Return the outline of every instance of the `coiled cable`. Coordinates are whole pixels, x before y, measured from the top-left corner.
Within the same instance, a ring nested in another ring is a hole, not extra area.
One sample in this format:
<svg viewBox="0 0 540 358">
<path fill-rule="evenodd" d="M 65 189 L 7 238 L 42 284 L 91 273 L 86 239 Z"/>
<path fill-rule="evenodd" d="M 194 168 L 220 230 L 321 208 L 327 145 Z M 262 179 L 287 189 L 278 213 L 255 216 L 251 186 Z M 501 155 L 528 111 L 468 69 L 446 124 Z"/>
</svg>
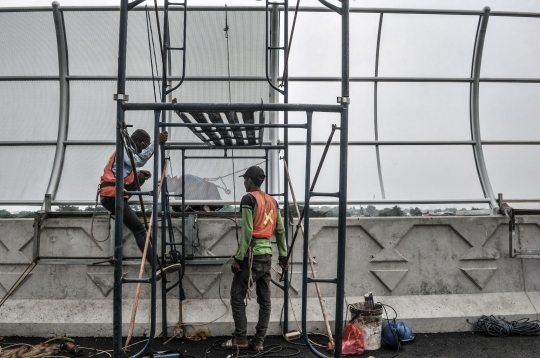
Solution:
<svg viewBox="0 0 540 358">
<path fill-rule="evenodd" d="M 513 335 L 523 335 L 525 336 L 540 335 L 540 321 L 536 320 L 530 320 L 529 318 L 525 318 L 515 321 L 508 321 L 503 317 L 487 316 L 483 315 L 474 323 L 467 320 L 467 322 L 473 324 L 473 332 L 481 332 L 488 336 L 499 337 L 503 337 Z"/>
</svg>

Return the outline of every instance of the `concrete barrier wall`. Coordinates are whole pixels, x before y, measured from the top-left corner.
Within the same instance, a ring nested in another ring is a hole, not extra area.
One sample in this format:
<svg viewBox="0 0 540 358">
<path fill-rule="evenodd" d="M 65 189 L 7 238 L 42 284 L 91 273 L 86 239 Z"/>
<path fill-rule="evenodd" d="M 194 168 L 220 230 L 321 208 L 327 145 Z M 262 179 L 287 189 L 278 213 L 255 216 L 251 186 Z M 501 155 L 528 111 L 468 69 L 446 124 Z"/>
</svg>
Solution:
<svg viewBox="0 0 540 358">
<path fill-rule="evenodd" d="M 505 315 L 509 318 L 537 318 L 540 301 L 540 260 L 508 258 L 508 220 L 504 217 L 485 217 L 352 218 L 347 219 L 346 298 L 348 303 L 361 301 L 364 293 L 372 291 L 377 299 L 394 307 L 400 318 L 410 323 L 416 332 L 437 332 L 469 330 L 467 318 L 474 319 L 483 314 Z M 0 336 L 21 335 L 47 336 L 60 333 L 75 336 L 107 336 L 112 334 L 112 303 L 113 267 L 108 264 L 93 265 L 81 256 L 108 259 L 111 255 L 111 239 L 105 240 L 110 230 L 108 218 L 98 217 L 94 224 L 94 239 L 91 234 L 91 218 L 71 216 L 46 219 L 39 231 L 39 245 L 35 233 L 33 219 L 0 219 L 0 297 L 4 296 L 32 260 L 39 246 L 39 256 L 48 258 L 40 261 L 32 273 L 0 309 Z M 185 322 L 206 323 L 224 314 L 222 318 L 207 326 L 214 335 L 231 333 L 232 317 L 227 307 L 232 276 L 229 265 L 223 266 L 223 260 L 211 259 L 211 264 L 186 266 L 184 285 L 187 300 L 182 303 Z M 236 228 L 233 221 L 224 219 L 198 219 L 198 228 L 187 248 L 196 256 L 231 256 L 236 250 Z M 309 243 L 319 278 L 331 278 L 336 276 L 337 219 L 312 219 Z M 298 240 L 292 259 L 291 300 L 296 316 L 300 319 L 302 241 Z M 523 217 L 518 228 L 522 248 L 540 248 L 540 217 Z M 309 287 L 308 327 L 314 330 L 324 328 L 314 287 L 311 283 Z M 149 287 L 143 287 L 141 305 L 137 316 L 136 335 L 144 335 L 148 328 L 149 312 Z M 279 334 L 283 293 L 274 287 L 270 333 Z M 168 295 L 168 322 L 173 328 L 178 318 L 178 289 Z M 135 286 L 131 284 L 123 286 L 125 333 L 127 328 Z M 335 311 L 334 285 L 320 284 L 331 318 Z M 130 232 L 126 229 L 124 253 L 127 257 L 141 256 Z M 124 268 L 127 277 L 136 277 L 139 262 L 126 260 Z M 248 319 L 254 326 L 258 306 L 254 297 L 248 305 Z M 180 238 L 180 220 L 174 219 L 176 238 Z M 290 328 L 296 328 L 293 312 L 290 313 Z M 276 272 L 280 271 L 276 258 L 273 265 Z M 273 271 L 273 278 L 278 282 L 278 274 Z"/>
</svg>

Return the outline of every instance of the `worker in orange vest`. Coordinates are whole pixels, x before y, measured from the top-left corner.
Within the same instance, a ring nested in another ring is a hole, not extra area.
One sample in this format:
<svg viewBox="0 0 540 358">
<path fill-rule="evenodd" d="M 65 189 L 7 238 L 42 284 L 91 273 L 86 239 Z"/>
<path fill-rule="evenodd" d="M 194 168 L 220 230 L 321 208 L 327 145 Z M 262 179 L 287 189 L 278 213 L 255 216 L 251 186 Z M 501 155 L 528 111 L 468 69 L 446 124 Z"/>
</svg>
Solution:
<svg viewBox="0 0 540 358">
<path fill-rule="evenodd" d="M 101 203 L 104 208 L 113 213 L 115 212 L 115 187 L 117 178 L 116 161 L 116 151 L 110 156 L 100 181 L 100 191 Z M 137 129 L 131 136 L 129 145 L 132 149 L 134 162 L 136 167 L 143 167 L 154 153 L 154 146 L 148 133 L 141 129 Z M 127 194 L 124 198 L 124 214 L 123 223 L 130 229 L 134 236 L 138 247 L 143 252 L 147 233 L 145 227 L 131 207 L 126 203 L 129 197 Z M 130 158 L 126 147 L 124 145 L 124 169 L 123 171 L 124 187 L 126 191 L 136 191 L 135 177 Z M 144 170 L 139 170 L 137 173 L 141 187 L 145 181 L 151 177 L 151 172 Z M 168 133 L 165 131 L 159 134 L 159 144 L 164 144 L 168 139 Z M 147 254 L 147 261 L 150 262 L 150 249 Z"/>
<path fill-rule="evenodd" d="M 222 344 L 222 348 L 235 349 L 246 349 L 251 345 L 255 350 L 262 351 L 265 338 L 270 318 L 271 306 L 270 289 L 272 254 L 271 237 L 275 234 L 279 256 L 279 264 L 283 270 L 287 270 L 287 245 L 285 235 L 285 230 L 276 200 L 261 190 L 261 186 L 265 178 L 264 171 L 257 166 L 252 166 L 240 177 L 244 177 L 244 185 L 248 194 L 244 195 L 241 201 L 242 226 L 239 246 L 231 267 L 234 276 L 231 289 L 231 297 L 230 301 L 235 325 L 234 337 Z M 257 302 L 259 306 L 259 318 L 256 327 L 256 332 L 251 341 L 247 341 L 247 323 L 245 303 L 246 294 L 253 290 L 256 284 Z"/>
</svg>

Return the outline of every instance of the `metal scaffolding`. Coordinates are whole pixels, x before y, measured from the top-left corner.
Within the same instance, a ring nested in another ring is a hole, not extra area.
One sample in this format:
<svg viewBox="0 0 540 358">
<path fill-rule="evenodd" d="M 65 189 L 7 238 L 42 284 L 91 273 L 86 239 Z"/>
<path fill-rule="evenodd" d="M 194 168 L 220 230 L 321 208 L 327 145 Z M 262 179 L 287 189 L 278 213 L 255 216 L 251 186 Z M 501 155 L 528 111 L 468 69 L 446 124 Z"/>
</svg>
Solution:
<svg viewBox="0 0 540 358">
<path fill-rule="evenodd" d="M 306 183 L 305 200 L 303 278 L 302 301 L 302 330 L 307 333 L 307 284 L 313 282 L 336 283 L 335 345 L 335 357 L 341 357 L 341 338 L 343 326 L 344 294 L 347 187 L 348 115 L 349 93 L 349 12 L 347 0 L 343 2 L 342 8 L 328 5 L 342 16 L 342 91 L 337 105 L 289 104 L 287 73 L 283 81 L 283 90 L 274 85 L 277 78 L 276 72 L 269 74 L 269 55 L 281 50 L 286 52 L 288 48 L 288 11 L 284 11 L 285 41 L 284 46 L 275 46 L 276 35 L 272 44 L 268 43 L 269 31 L 276 33 L 278 5 L 288 9 L 288 0 L 281 3 L 266 2 L 266 78 L 274 90 L 284 95 L 284 103 L 255 104 L 235 103 L 218 104 L 198 103 L 167 103 L 167 95 L 182 84 L 184 77 L 183 72 L 179 84 L 168 90 L 167 65 L 169 50 L 183 51 L 184 57 L 187 50 L 185 42 L 187 3 L 173 3 L 184 10 L 184 45 L 173 49 L 169 42 L 169 1 L 165 1 L 164 14 L 162 60 L 163 64 L 162 91 L 161 103 L 128 103 L 126 89 L 126 54 L 128 19 L 128 12 L 138 4 L 138 0 L 131 3 L 126 0 L 122 0 L 120 12 L 120 31 L 118 65 L 118 85 L 115 97 L 117 101 L 117 172 L 122 172 L 124 167 L 123 134 L 126 125 L 124 117 L 126 111 L 154 111 L 154 138 L 158 138 L 161 128 L 185 127 L 198 128 L 204 133 L 213 128 L 221 128 L 233 131 L 266 128 L 284 128 L 284 145 L 271 144 L 267 145 L 262 140 L 256 145 L 210 145 L 201 147 L 210 150 L 217 149 L 224 150 L 224 158 L 228 159 L 227 150 L 253 148 L 265 150 L 265 159 L 268 164 L 269 151 L 282 150 L 286 161 L 288 157 L 288 128 L 306 128 Z M 158 175 L 164 167 L 165 150 L 180 150 L 182 155 L 182 242 L 167 241 L 167 227 L 173 224 L 168 218 L 168 195 L 166 190 L 161 191 L 162 239 L 162 266 L 165 270 L 171 262 L 166 260 L 166 249 L 170 246 L 181 246 L 179 261 L 185 268 L 185 234 L 186 230 L 185 189 L 185 167 L 186 151 L 198 149 L 202 146 L 163 145 L 160 152 L 159 142 L 155 140 L 153 190 L 149 192 L 129 192 L 133 195 L 151 195 L 153 200 L 152 213 L 152 240 L 151 279 L 122 279 L 122 255 L 123 225 L 119 225 L 124 212 L 124 183 L 117 180 L 116 190 L 115 231 L 115 259 L 114 310 L 114 357 L 120 357 L 122 346 L 122 283 L 146 283 L 151 285 L 151 309 L 149 340 L 140 352 L 132 357 L 141 357 L 151 346 L 155 335 L 157 290 L 156 286 L 158 219 L 159 214 Z M 310 279 L 307 272 L 309 227 L 309 203 L 313 196 L 325 196 L 339 198 L 337 278 Z M 309 190 L 311 155 L 311 144 L 313 113 L 332 112 L 341 114 L 340 131 L 340 158 L 339 191 L 331 193 L 313 192 Z M 217 112 L 230 113 L 230 124 L 173 122 L 166 119 L 167 111 L 173 110 L 180 113 L 188 112 L 192 113 Z M 284 123 L 256 124 L 237 124 L 232 119 L 236 113 L 245 111 L 284 112 Z M 168 287 L 166 281 L 162 280 L 162 295 L 163 335 L 166 336 L 167 320 L 167 292 L 176 287 L 180 287 L 183 274 L 183 269 L 179 276 L 179 281 Z M 288 238 L 289 207 L 288 202 L 288 187 L 284 186 L 284 193 L 270 193 L 270 195 L 283 196 L 285 232 Z M 288 306 L 289 284 L 286 277 L 283 285 L 275 284 L 284 291 L 284 330 L 288 330 Z M 306 124 L 288 124 L 288 112 L 306 112 Z M 305 333 L 305 342 L 316 355 L 324 356 L 313 347 Z M 271 17 L 273 25 L 269 25 L 269 6 L 274 13 Z M 271 61 L 276 61 L 277 56 L 273 55 Z M 278 67 L 273 63 L 274 70 Z M 209 135 L 210 139 L 217 137 Z"/>
</svg>

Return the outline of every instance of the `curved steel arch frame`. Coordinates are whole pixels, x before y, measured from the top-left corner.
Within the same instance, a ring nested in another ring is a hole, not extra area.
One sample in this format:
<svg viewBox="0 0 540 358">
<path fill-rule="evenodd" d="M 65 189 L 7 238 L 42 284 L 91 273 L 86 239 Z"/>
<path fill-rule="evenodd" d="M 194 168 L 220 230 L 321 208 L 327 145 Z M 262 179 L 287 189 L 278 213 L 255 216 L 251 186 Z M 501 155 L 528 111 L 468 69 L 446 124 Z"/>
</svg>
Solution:
<svg viewBox="0 0 540 358">
<path fill-rule="evenodd" d="M 45 195 L 51 195 L 51 199 L 55 199 L 56 194 L 61 176 L 62 169 L 65 155 L 65 142 L 67 139 L 67 135 L 69 119 L 69 83 L 67 78 L 69 74 L 67 46 L 66 36 L 63 15 L 59 8 L 60 4 L 55 1 L 52 4 L 55 29 L 57 41 L 59 70 L 59 116 L 58 133 L 56 145 L 56 151 L 50 178 Z"/>
<path fill-rule="evenodd" d="M 498 205 L 492 189 L 484 158 L 481 136 L 479 113 L 479 92 L 481 65 L 486 32 L 490 13 L 490 7 L 484 7 L 484 14 L 480 16 L 475 41 L 475 45 L 473 55 L 471 74 L 473 81 L 470 86 L 470 110 L 471 132 L 472 138 L 475 143 L 473 146 L 474 155 L 478 173 L 481 184 L 485 197 L 490 199 L 490 205 L 494 213 L 498 212 Z"/>
</svg>

